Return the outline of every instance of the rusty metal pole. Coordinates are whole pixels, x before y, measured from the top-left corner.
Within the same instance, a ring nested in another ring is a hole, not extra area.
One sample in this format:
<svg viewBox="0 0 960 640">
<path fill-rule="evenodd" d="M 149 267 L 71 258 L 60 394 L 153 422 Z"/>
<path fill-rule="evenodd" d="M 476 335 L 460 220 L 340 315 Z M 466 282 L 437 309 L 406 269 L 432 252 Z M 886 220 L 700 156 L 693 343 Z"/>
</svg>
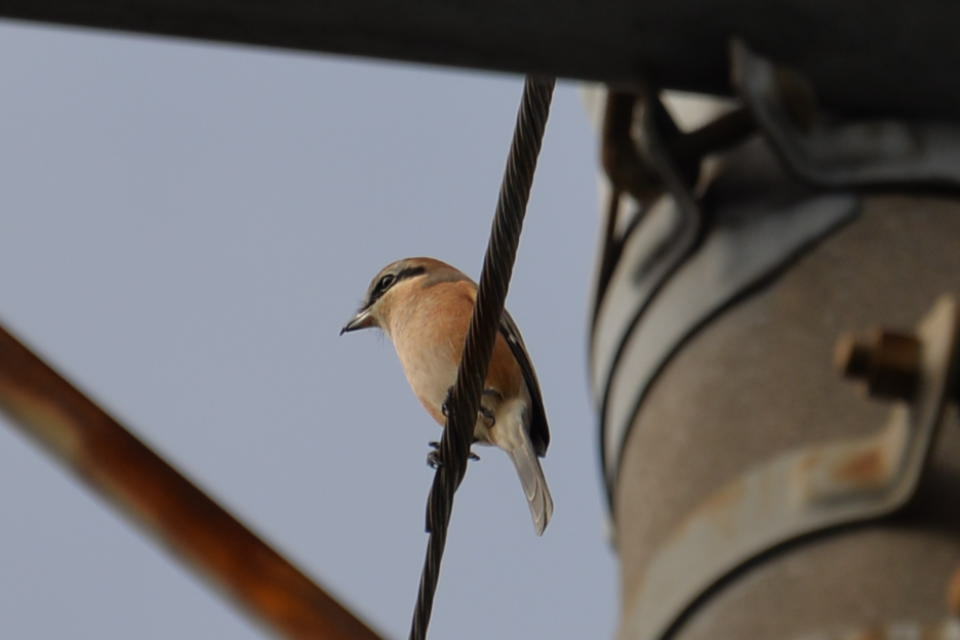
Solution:
<svg viewBox="0 0 960 640">
<path fill-rule="evenodd" d="M 14 338 L 0 326 L 0 408 L 80 478 L 166 547 L 173 550 L 182 562 L 227 594 L 243 612 L 283 637 L 365 640 L 376 640 L 379 636 L 285 559 Z"/>
</svg>

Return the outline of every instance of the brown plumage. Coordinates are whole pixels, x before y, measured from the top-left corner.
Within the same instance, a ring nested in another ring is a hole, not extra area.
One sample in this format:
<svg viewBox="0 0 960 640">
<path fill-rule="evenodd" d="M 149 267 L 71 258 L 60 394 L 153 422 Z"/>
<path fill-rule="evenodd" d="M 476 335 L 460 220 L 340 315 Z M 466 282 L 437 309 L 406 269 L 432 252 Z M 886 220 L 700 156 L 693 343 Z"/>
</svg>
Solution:
<svg viewBox="0 0 960 640">
<path fill-rule="evenodd" d="M 342 331 L 348 331 L 375 326 L 382 328 L 391 338 L 413 391 L 431 416 L 442 425 L 446 422 L 441 408 L 455 379 L 476 298 L 476 285 L 468 276 L 442 261 L 422 257 L 399 260 L 382 269 L 372 281 L 363 307 Z M 545 455 L 549 440 L 549 432 L 537 378 L 517 327 L 505 311 L 485 382 L 481 413 L 478 417 L 474 436 L 479 443 L 497 445 L 509 454 L 516 467 L 525 491 L 538 535 L 542 533 L 552 513 L 553 503 L 537 457 Z"/>
</svg>

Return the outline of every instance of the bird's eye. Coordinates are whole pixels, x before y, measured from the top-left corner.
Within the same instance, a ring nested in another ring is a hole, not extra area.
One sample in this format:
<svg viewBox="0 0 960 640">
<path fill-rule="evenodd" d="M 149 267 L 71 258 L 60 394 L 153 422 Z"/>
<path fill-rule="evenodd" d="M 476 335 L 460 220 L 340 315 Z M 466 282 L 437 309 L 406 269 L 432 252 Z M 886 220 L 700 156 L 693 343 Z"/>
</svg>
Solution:
<svg viewBox="0 0 960 640">
<path fill-rule="evenodd" d="M 376 288 L 378 291 L 383 292 L 393 284 L 395 280 L 395 276 L 392 274 L 387 274 L 382 277 L 378 282 Z"/>
</svg>

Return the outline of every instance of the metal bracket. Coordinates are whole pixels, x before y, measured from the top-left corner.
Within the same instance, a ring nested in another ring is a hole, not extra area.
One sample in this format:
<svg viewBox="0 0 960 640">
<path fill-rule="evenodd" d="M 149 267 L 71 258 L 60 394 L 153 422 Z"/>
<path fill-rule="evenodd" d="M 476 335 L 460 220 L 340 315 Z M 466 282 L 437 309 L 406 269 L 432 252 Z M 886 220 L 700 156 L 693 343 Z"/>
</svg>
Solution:
<svg viewBox="0 0 960 640">
<path fill-rule="evenodd" d="M 960 188 L 960 126 L 946 119 L 866 118 L 837 117 L 819 109 L 815 86 L 798 72 L 773 62 L 755 53 L 741 40 L 735 38 L 730 47 L 733 82 L 743 102 L 750 110 L 760 130 L 788 168 L 799 178 L 811 184 L 828 188 L 863 188 L 900 191 L 905 188 L 946 189 L 954 191 Z"/>
<path fill-rule="evenodd" d="M 635 137 L 634 127 L 638 122 L 651 121 L 657 128 L 664 151 L 669 154 L 688 185 L 695 185 L 700 174 L 702 161 L 707 156 L 730 148 L 742 142 L 756 130 L 752 113 L 744 107 L 737 108 L 692 131 L 682 131 L 661 100 L 660 91 L 652 87 L 646 87 L 642 93 L 629 93 L 612 90 L 608 93 L 603 120 L 601 140 L 601 157 L 603 168 L 615 191 L 629 193 L 641 203 L 647 204 L 668 189 L 663 180 L 663 170 L 655 152 L 650 150 L 646 126 L 640 135 Z"/>
<path fill-rule="evenodd" d="M 641 590 L 627 606 L 622 637 L 650 640 L 670 638 L 716 586 L 758 555 L 805 535 L 835 527 L 890 515 L 908 503 L 914 494 L 942 420 L 947 401 L 957 399 L 956 378 L 960 352 L 960 313 L 956 297 L 943 296 L 917 327 L 917 349 L 909 392 L 892 409 L 886 427 L 868 437 L 835 441 L 791 451 L 757 467 L 714 493 L 680 524 L 650 562 Z M 859 364 L 852 371 L 871 371 L 883 377 L 883 363 L 890 360 L 880 351 L 865 352 L 860 343 Z M 874 356 L 874 368 L 862 366 L 864 355 Z"/>
</svg>

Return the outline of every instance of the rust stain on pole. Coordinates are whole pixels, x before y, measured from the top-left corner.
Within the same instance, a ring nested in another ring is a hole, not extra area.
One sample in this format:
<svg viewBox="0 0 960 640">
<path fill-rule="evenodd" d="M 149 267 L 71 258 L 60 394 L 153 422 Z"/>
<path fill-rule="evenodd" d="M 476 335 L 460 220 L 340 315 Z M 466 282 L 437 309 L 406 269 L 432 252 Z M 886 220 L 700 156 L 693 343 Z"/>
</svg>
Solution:
<svg viewBox="0 0 960 640">
<path fill-rule="evenodd" d="M 377 635 L 297 569 L 9 334 L 0 326 L 0 410 L 4 411 L 87 483 L 174 552 L 190 567 L 231 597 L 241 609 L 277 633 L 287 638 L 378 639 Z"/>
<path fill-rule="evenodd" d="M 954 617 L 960 617 L 960 569 L 957 569 L 953 574 L 950 580 L 947 591 L 947 599 L 948 613 Z"/>
<path fill-rule="evenodd" d="M 854 486 L 860 486 L 868 488 L 882 483 L 891 473 L 889 456 L 885 455 L 885 451 L 879 446 L 865 451 L 858 452 L 839 465 L 834 471 L 835 478 Z"/>
</svg>

